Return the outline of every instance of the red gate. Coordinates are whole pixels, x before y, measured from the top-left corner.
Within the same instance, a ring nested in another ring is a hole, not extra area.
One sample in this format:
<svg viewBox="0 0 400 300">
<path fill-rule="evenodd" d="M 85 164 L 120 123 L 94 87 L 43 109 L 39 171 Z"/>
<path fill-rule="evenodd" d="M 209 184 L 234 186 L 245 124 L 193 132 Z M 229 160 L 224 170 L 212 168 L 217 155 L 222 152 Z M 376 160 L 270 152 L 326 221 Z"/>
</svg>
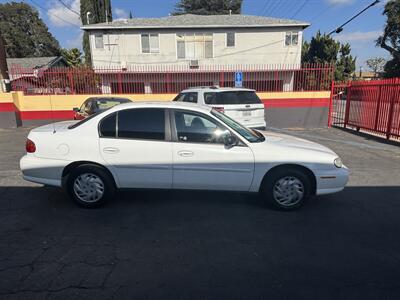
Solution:
<svg viewBox="0 0 400 300">
<path fill-rule="evenodd" d="M 352 127 L 358 130 L 361 129 L 375 134 L 384 135 L 388 138 L 400 138 L 400 78 L 395 79 L 366 81 L 356 81 L 344 83 L 334 83 L 332 87 L 330 123 L 335 126 L 345 127 Z"/>
</svg>

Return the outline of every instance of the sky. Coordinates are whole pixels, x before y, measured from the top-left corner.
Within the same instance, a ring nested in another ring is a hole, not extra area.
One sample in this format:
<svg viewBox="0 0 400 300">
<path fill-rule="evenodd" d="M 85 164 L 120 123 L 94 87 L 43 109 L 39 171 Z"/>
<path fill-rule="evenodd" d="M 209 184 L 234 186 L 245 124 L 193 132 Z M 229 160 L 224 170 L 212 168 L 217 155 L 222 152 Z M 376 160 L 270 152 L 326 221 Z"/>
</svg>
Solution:
<svg viewBox="0 0 400 300">
<path fill-rule="evenodd" d="M 318 30 L 322 32 L 329 32 L 333 30 L 374 1 L 375 0 L 243 0 L 242 14 L 294 19 L 311 22 L 311 26 L 304 30 L 305 39 L 309 40 Z M 357 57 L 357 67 L 367 71 L 365 62 L 368 58 L 380 56 L 378 57 L 390 58 L 387 52 L 380 48 L 375 46 L 375 41 L 383 30 L 385 23 L 385 18 L 382 14 L 384 4 L 389 0 L 381 0 L 381 3 L 377 4 L 346 26 L 341 34 L 333 34 L 334 38 L 342 42 L 349 42 L 352 48 L 352 54 Z M 63 48 L 81 47 L 82 32 L 79 28 L 81 21 L 78 15 L 81 0 L 25 0 L 25 2 L 37 8 L 42 18 Z M 128 18 L 130 10 L 134 17 L 156 17 L 167 16 L 173 9 L 178 0 L 112 0 L 113 19 Z M 0 0 L 1 4 L 9 1 Z M 63 3 L 71 9 L 66 8 Z"/>
</svg>

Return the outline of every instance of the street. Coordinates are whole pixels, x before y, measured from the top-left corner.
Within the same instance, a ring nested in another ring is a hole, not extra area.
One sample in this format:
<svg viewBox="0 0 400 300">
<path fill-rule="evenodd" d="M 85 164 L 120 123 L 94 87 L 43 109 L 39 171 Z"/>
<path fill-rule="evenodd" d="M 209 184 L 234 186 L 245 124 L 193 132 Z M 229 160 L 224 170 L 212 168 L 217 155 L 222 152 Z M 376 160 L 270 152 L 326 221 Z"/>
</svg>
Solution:
<svg viewBox="0 0 400 300">
<path fill-rule="evenodd" d="M 337 129 L 310 129 L 284 130 L 284 132 L 315 141 L 331 148 L 341 156 L 343 161 L 352 171 L 349 184 L 342 193 L 312 198 L 301 210 L 290 212 L 278 211 L 264 205 L 256 195 L 220 192 L 156 191 L 123 191 L 105 207 L 89 210 L 75 206 L 60 189 L 46 187 L 22 181 L 18 161 L 23 154 L 28 129 L 0 129 L 0 298 L 5 299 L 398 299 L 400 294 L 400 148 L 398 144 L 388 144 L 374 139 Z"/>
</svg>

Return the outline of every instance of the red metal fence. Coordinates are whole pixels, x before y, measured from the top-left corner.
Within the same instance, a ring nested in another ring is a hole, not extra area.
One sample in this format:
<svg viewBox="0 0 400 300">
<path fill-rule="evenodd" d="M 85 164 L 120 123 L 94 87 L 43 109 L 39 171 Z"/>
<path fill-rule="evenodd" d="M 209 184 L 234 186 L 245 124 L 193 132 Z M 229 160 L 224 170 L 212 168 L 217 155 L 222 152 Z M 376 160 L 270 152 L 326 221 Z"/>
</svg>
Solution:
<svg viewBox="0 0 400 300">
<path fill-rule="evenodd" d="M 361 129 L 369 132 L 386 136 L 386 138 L 400 138 L 400 78 L 395 79 L 368 81 L 359 81 L 335 84 L 333 88 L 332 99 L 331 121 L 333 125 L 345 127 L 353 127 L 359 130 Z"/>
<path fill-rule="evenodd" d="M 126 69 L 116 68 L 64 68 L 30 69 L 13 66 L 10 71 L 10 77 L 12 81 L 12 90 L 21 91 L 31 95 L 50 94 L 124 94 L 159 93 L 175 93 L 192 86 L 200 86 L 217 85 L 227 87 L 234 86 L 234 76 L 237 71 L 243 72 L 243 86 L 262 92 L 305 91 L 314 91 L 329 90 L 333 74 L 333 66 L 328 64 L 308 64 L 304 65 L 251 65 L 205 66 L 195 69 L 191 69 L 186 66 L 133 66 Z"/>
</svg>

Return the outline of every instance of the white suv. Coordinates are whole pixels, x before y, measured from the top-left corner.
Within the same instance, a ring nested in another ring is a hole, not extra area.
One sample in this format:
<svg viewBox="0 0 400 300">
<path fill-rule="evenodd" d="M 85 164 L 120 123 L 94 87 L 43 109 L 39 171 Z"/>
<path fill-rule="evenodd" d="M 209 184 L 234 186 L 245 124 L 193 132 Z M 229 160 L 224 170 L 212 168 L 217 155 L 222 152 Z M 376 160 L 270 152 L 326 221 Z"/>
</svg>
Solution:
<svg viewBox="0 0 400 300">
<path fill-rule="evenodd" d="M 212 107 L 234 119 L 243 125 L 250 128 L 265 129 L 266 125 L 264 113 L 264 105 L 257 95 L 255 90 L 243 88 L 237 88 L 210 86 L 212 87 L 194 87 L 182 91 L 173 101 L 195 103 Z"/>
</svg>

